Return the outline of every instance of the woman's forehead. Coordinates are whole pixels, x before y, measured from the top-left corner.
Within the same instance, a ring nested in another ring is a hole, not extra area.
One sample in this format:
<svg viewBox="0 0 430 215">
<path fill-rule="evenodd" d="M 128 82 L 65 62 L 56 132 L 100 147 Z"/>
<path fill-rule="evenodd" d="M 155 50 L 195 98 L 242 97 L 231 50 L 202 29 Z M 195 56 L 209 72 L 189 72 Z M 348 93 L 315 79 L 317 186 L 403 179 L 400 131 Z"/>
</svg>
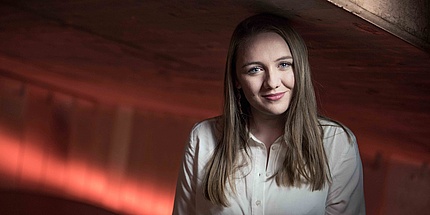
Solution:
<svg viewBox="0 0 430 215">
<path fill-rule="evenodd" d="M 253 55 L 258 55 L 264 52 L 269 52 L 275 49 L 279 54 L 286 55 L 291 55 L 290 49 L 283 37 L 276 33 L 272 32 L 263 32 L 265 33 L 260 33 L 246 39 L 238 48 L 237 52 L 239 56 L 237 58 L 245 57 L 242 55 L 246 55 L 249 57 Z"/>
</svg>

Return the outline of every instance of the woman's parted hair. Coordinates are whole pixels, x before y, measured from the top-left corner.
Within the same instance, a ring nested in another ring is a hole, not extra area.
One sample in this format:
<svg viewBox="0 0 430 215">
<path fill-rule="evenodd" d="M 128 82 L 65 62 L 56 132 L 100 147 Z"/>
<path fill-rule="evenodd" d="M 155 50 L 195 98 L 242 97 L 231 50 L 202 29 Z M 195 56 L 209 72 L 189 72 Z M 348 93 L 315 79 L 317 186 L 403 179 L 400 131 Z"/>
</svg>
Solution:
<svg viewBox="0 0 430 215">
<path fill-rule="evenodd" d="M 289 46 L 293 59 L 293 68 L 295 80 L 291 101 L 288 110 L 284 113 L 285 121 L 284 143 L 287 148 L 287 153 L 283 164 L 274 176 L 279 186 L 299 186 L 304 183 L 309 184 L 312 190 L 321 190 L 330 179 L 327 161 L 322 142 L 322 130 L 318 122 L 317 106 L 314 89 L 312 84 L 307 49 L 303 40 L 295 30 L 290 27 L 287 18 L 271 14 L 258 14 L 245 19 L 236 27 L 231 38 L 226 64 L 224 82 L 224 107 L 221 125 L 221 133 L 218 144 L 207 166 L 203 185 L 206 198 L 215 204 L 227 206 L 226 190 L 227 182 L 235 192 L 233 175 L 241 165 L 237 163 L 237 157 L 239 150 L 244 148 L 247 153 L 248 127 L 249 117 L 251 117 L 250 106 L 242 93 L 236 86 L 237 79 L 236 64 L 238 49 L 250 38 L 260 33 L 273 32 L 281 36 Z"/>
</svg>

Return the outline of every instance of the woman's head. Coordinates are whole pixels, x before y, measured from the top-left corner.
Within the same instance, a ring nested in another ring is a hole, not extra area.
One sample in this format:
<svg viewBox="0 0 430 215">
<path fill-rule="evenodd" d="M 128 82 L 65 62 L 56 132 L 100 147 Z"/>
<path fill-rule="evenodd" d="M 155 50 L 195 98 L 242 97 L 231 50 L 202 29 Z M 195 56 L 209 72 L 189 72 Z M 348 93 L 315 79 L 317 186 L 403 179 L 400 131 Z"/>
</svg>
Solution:
<svg viewBox="0 0 430 215">
<path fill-rule="evenodd" d="M 329 180 L 329 172 L 322 142 L 322 134 L 318 119 L 315 96 L 311 80 L 307 49 L 302 39 L 288 24 L 287 20 L 280 16 L 265 14 L 259 14 L 246 19 L 237 26 L 232 36 L 227 58 L 224 85 L 224 113 L 220 123 L 222 127 L 219 142 L 206 168 L 206 174 L 204 179 L 205 195 L 212 202 L 219 205 L 227 206 L 228 202 L 225 194 L 227 183 L 234 189 L 233 175 L 243 165 L 238 160 L 237 155 L 241 153 L 243 148 L 247 153 L 248 145 L 250 116 L 254 116 L 254 113 L 268 113 L 276 117 L 281 116 L 285 123 L 283 141 L 287 151 L 283 164 L 275 175 L 277 184 L 284 186 L 300 186 L 304 180 L 311 185 L 311 190 L 321 190 Z M 274 109 L 267 109 L 271 100 L 277 101 L 280 97 L 289 99 L 283 101 L 285 105 L 278 106 Z M 268 69 L 277 71 L 275 79 L 271 81 L 270 72 L 265 74 L 265 78 L 258 77 L 261 71 L 267 72 Z M 253 97 L 257 94 L 265 96 L 261 93 L 269 92 L 268 102 L 263 99 L 258 100 Z M 262 86 L 263 91 L 257 87 Z M 285 93 L 280 95 L 275 92 Z M 257 77 L 253 76 L 254 72 Z"/>
<path fill-rule="evenodd" d="M 272 32 L 260 33 L 250 38 L 238 48 L 236 60 L 236 86 L 239 92 L 236 92 L 243 94 L 249 104 L 254 121 L 260 118 L 270 119 L 271 118 L 281 122 L 279 116 L 288 110 L 291 99 L 294 86 L 294 74 L 292 66 L 293 62 L 292 55 L 289 47 L 283 38 L 279 35 Z"/>
<path fill-rule="evenodd" d="M 314 93 L 310 77 L 310 72 L 308 60 L 308 55 L 306 45 L 299 35 L 290 27 L 286 18 L 270 14 L 259 14 L 248 18 L 241 22 L 236 28 L 232 36 L 229 48 L 226 65 L 224 88 L 225 94 L 225 114 L 231 117 L 238 117 L 242 118 L 251 115 L 251 111 L 253 104 L 249 97 L 243 94 L 243 90 L 238 90 L 241 88 L 238 73 L 243 72 L 237 70 L 243 65 L 237 65 L 238 62 L 242 63 L 242 55 L 249 49 L 249 45 L 258 37 L 265 35 L 275 34 L 284 40 L 287 45 L 288 51 L 292 54 L 291 66 L 293 74 L 294 88 L 291 88 L 291 101 L 289 102 L 288 115 L 294 114 L 296 109 L 308 104 L 315 105 Z M 274 47 L 268 47 L 269 50 Z M 243 116 L 236 116 L 241 114 Z"/>
</svg>

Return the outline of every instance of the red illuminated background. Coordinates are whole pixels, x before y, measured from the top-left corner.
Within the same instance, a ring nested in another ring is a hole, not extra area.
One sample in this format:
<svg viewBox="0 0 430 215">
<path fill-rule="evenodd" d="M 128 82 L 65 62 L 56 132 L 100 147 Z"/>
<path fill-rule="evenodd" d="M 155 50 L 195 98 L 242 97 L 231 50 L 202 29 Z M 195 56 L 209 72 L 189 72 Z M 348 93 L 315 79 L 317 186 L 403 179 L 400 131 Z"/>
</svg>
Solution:
<svg viewBox="0 0 430 215">
<path fill-rule="evenodd" d="M 430 105 L 429 4 L 419 0 L 420 5 L 407 4 L 403 1 L 375 1 L 367 8 L 377 16 L 366 21 L 359 17 L 363 11 L 355 15 L 327 1 L 209 1 L 90 1 L 52 1 L 1 1 L 0 8 L 0 200 L 1 214 L 171 214 L 176 180 L 184 146 L 192 125 L 205 118 L 218 115 L 221 109 L 223 68 L 230 34 L 237 23 L 254 12 L 273 11 L 287 15 L 307 42 L 321 112 L 347 125 L 357 136 L 364 167 L 367 214 L 428 214 L 430 202 L 430 144 L 428 140 L 430 119 Z M 383 18 L 399 29 L 394 29 L 375 18 Z M 369 22 L 371 22 L 391 32 L 385 31 Z"/>
</svg>

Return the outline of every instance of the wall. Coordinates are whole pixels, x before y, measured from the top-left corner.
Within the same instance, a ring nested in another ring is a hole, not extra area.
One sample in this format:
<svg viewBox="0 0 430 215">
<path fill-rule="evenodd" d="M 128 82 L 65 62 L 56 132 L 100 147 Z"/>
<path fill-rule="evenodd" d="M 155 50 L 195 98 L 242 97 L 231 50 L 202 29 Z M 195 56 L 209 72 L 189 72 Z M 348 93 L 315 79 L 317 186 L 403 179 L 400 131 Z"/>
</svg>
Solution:
<svg viewBox="0 0 430 215">
<path fill-rule="evenodd" d="M 184 145 L 191 127 L 198 119 L 188 118 L 167 114 L 141 111 L 128 107 L 118 107 L 102 104 L 91 98 L 82 98 L 78 95 L 68 94 L 39 83 L 32 83 L 0 76 L 0 188 L 6 190 L 15 190 L 32 191 L 89 203 L 115 211 L 142 214 L 168 214 L 171 210 L 176 179 Z"/>
</svg>

